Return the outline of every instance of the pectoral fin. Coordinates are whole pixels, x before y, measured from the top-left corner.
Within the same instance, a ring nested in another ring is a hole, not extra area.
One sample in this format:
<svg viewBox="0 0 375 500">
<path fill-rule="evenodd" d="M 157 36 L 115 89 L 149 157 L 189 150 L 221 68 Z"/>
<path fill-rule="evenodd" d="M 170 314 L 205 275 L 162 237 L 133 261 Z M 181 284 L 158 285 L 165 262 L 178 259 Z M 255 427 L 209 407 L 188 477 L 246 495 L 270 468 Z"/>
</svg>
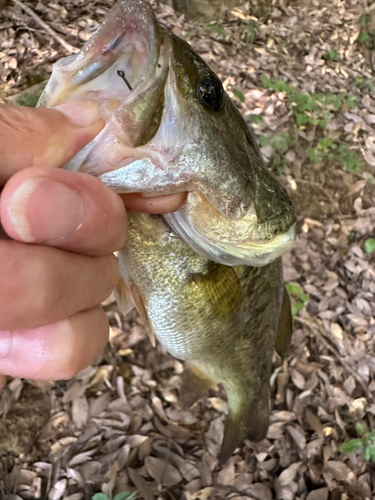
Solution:
<svg viewBox="0 0 375 500">
<path fill-rule="evenodd" d="M 193 274 L 189 275 L 191 288 L 194 289 L 193 295 L 196 297 L 203 297 L 205 301 L 209 301 L 212 310 L 221 319 L 226 320 L 234 314 L 238 312 L 241 306 L 241 285 L 237 276 L 233 268 L 228 266 L 218 265 L 212 262 L 211 269 L 206 274 Z"/>
<path fill-rule="evenodd" d="M 146 330 L 151 342 L 152 346 L 155 347 L 156 345 L 156 340 L 154 330 L 149 318 L 147 312 L 143 299 L 137 287 L 133 284 L 131 287 L 132 294 L 134 301 L 135 305 L 140 316 L 141 321 Z"/>
<path fill-rule="evenodd" d="M 282 304 L 278 327 L 277 335 L 275 341 L 275 350 L 281 357 L 285 356 L 289 346 L 291 339 L 293 327 L 293 323 L 291 309 L 291 305 L 289 295 L 285 287 L 284 288 L 283 299 Z"/>
<path fill-rule="evenodd" d="M 261 400 L 257 402 L 244 398 L 243 405 L 237 412 L 233 411 L 230 406 L 225 424 L 223 441 L 219 455 L 219 463 L 223 466 L 233 453 L 236 448 L 242 445 L 243 441 L 247 439 L 254 442 L 260 441 L 266 437 L 269 424 L 269 408 L 268 393 L 263 395 Z"/>
<path fill-rule="evenodd" d="M 125 315 L 132 310 L 136 306 L 133 299 L 133 295 L 130 289 L 126 284 L 121 276 L 116 286 L 114 294 L 119 308 L 121 313 Z"/>
<path fill-rule="evenodd" d="M 201 371 L 194 366 L 189 364 L 190 363 L 185 363 L 185 367 L 181 379 L 180 394 L 180 398 L 181 406 L 185 409 L 189 408 L 201 397 L 207 392 L 207 390 L 215 385 L 215 383 L 204 375 Z"/>
</svg>

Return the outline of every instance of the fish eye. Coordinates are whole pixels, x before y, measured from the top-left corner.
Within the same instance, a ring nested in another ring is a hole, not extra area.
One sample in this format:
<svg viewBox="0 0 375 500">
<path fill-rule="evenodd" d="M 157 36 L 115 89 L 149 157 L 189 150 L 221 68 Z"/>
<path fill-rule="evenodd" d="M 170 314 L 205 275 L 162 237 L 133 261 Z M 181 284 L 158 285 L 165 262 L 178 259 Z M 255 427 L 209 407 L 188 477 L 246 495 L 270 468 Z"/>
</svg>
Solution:
<svg viewBox="0 0 375 500">
<path fill-rule="evenodd" d="M 222 85 L 219 79 L 211 76 L 207 76 L 197 84 L 196 93 L 199 101 L 209 109 L 213 111 L 218 111 L 223 108 L 224 100 L 224 93 Z"/>
</svg>

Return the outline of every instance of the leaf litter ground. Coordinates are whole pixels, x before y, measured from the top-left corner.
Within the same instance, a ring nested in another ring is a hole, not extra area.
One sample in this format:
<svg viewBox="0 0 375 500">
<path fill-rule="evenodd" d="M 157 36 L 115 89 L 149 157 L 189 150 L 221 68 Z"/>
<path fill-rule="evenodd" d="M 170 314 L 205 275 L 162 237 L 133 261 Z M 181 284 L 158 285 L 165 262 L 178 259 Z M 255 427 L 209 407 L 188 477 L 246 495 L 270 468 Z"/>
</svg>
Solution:
<svg viewBox="0 0 375 500">
<path fill-rule="evenodd" d="M 189 411 L 182 411 L 177 398 L 182 364 L 168 355 L 159 344 L 154 350 L 134 312 L 123 319 L 112 297 L 103 304 L 111 322 L 111 341 L 94 363 L 71 380 L 48 384 L 12 379 L 0 395 L 0 497 L 7 499 L 88 499 L 101 490 L 110 498 L 120 491 L 136 492 L 138 499 L 325 500 L 374 499 L 375 467 L 356 454 L 340 454 L 339 445 L 356 436 L 355 424 L 364 421 L 369 429 L 375 428 L 375 346 L 375 254 L 368 252 L 375 233 L 375 129 L 374 56 L 375 8 L 364 0 L 253 2 L 221 11 L 211 24 L 204 20 L 188 21 L 168 6 L 156 5 L 159 20 L 178 35 L 186 38 L 216 71 L 261 140 L 262 152 L 290 193 L 299 214 L 297 247 L 284 257 L 285 281 L 299 284 L 294 301 L 299 304 L 291 347 L 285 361 L 276 358 L 271 382 L 272 402 L 271 425 L 266 439 L 258 444 L 246 442 L 221 469 L 216 459 L 222 436 L 226 404 L 223 390 L 211 391 Z M 29 2 L 36 19 L 9 0 L 0 2 L 0 88 L 3 101 L 32 105 L 50 71 L 52 63 L 87 40 L 113 2 L 72 0 L 64 2 Z M 329 115 L 325 127 L 313 122 L 322 115 L 315 107 L 304 110 L 297 96 L 320 93 L 347 96 L 338 106 L 326 105 Z M 341 146 L 347 158 L 354 153 L 360 164 L 356 167 L 336 155 L 333 144 Z M 281 80 L 297 90 L 297 95 L 277 88 Z M 298 112 L 309 117 L 306 124 L 296 123 Z M 320 155 L 319 162 L 311 160 L 310 148 Z M 47 31 L 39 21 L 43 20 L 52 31 Z"/>
</svg>

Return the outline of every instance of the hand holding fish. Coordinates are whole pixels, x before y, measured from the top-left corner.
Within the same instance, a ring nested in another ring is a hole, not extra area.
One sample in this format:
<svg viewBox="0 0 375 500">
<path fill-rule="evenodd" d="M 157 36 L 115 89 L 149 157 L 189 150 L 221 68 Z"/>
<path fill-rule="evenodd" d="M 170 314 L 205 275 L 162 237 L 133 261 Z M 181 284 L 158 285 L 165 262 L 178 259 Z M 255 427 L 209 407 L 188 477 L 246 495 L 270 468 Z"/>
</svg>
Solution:
<svg viewBox="0 0 375 500">
<path fill-rule="evenodd" d="M 107 341 L 108 323 L 105 313 L 97 305 L 110 294 L 118 279 L 118 265 L 112 253 L 122 247 L 126 238 L 126 215 L 123 203 L 119 196 L 97 179 L 84 173 L 75 173 L 56 168 L 63 165 L 101 130 L 103 123 L 97 113 L 97 106 L 89 102 L 62 105 L 59 110 L 0 106 L 0 191 L 0 219 L 4 232 L 0 239 L 0 373 L 13 376 L 40 379 L 58 379 L 70 377 L 89 364 Z M 150 213 L 172 210 L 181 205 L 182 195 L 146 200 L 136 194 L 125 201 L 133 208 Z"/>
</svg>

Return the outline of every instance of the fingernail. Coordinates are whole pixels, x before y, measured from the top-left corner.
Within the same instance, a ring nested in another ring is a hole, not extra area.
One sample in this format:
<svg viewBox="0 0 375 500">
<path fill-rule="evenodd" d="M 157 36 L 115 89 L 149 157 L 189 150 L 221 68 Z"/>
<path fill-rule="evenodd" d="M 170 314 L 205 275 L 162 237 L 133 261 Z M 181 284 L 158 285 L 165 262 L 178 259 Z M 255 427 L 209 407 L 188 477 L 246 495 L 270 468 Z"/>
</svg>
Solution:
<svg viewBox="0 0 375 500">
<path fill-rule="evenodd" d="M 79 101 L 75 102 L 70 102 L 59 105 L 53 108 L 63 113 L 76 125 L 83 127 L 88 126 L 98 120 L 104 121 L 100 118 L 99 110 L 100 104 L 94 101 Z"/>
<path fill-rule="evenodd" d="M 8 208 L 9 217 L 14 229 L 23 242 L 44 242 L 63 239 L 71 234 L 81 226 L 86 212 L 86 207 L 84 199 L 72 188 L 62 183 L 56 182 L 44 177 L 35 177 L 26 181 L 17 188 L 11 196 Z"/>
<path fill-rule="evenodd" d="M 10 353 L 11 352 L 12 344 L 12 333 L 9 331 L 0 331 L 0 359 L 6 358 Z"/>
</svg>

